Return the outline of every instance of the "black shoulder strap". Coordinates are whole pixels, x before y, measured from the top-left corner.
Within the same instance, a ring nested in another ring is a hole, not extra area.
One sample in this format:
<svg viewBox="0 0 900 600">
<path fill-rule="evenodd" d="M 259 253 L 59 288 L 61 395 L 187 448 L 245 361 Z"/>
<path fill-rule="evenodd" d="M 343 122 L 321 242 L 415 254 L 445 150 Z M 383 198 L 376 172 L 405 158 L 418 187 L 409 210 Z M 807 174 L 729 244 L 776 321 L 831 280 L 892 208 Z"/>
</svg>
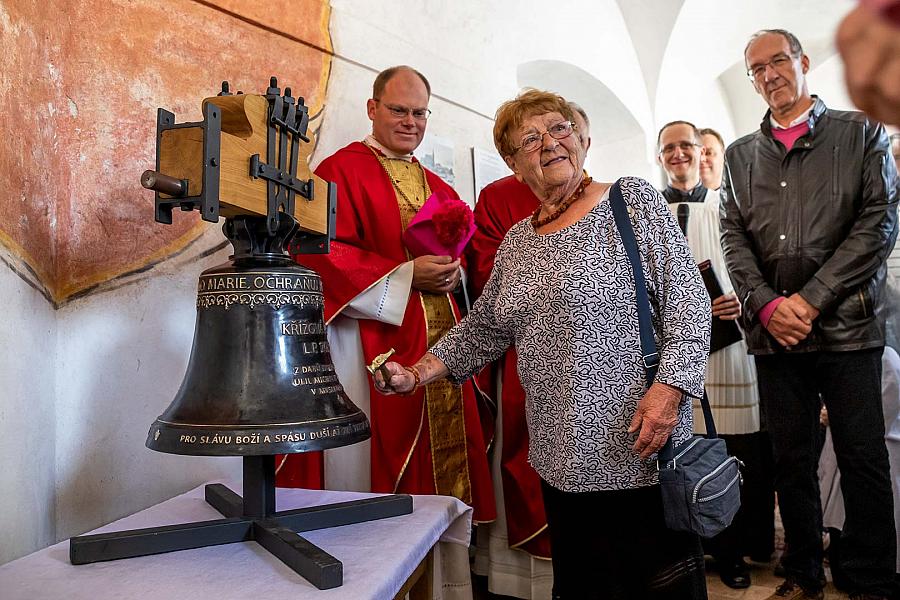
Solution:
<svg viewBox="0 0 900 600">
<path fill-rule="evenodd" d="M 649 299 L 642 265 L 633 229 L 620 187 L 621 178 L 615 182 L 610 189 L 610 202 L 615 221 L 634 277 L 641 347 L 648 388 L 653 384 L 658 369 L 659 359 L 653 332 Z M 708 437 L 713 438 L 717 435 L 707 396 L 705 390 L 701 402 Z M 669 462 L 673 455 L 673 445 L 670 437 L 659 453 L 660 461 Z"/>
</svg>

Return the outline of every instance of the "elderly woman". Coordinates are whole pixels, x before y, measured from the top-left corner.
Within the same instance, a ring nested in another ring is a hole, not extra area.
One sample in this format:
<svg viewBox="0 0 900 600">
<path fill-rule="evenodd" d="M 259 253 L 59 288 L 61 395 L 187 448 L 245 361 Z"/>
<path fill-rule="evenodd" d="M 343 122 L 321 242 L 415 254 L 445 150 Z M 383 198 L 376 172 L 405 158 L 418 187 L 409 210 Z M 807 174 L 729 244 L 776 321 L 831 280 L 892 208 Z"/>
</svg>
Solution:
<svg viewBox="0 0 900 600">
<path fill-rule="evenodd" d="M 387 363 L 388 380 L 376 373 L 376 388 L 385 393 L 406 393 L 439 377 L 462 382 L 514 344 L 519 356 L 518 371 L 526 396 L 526 412 L 530 440 L 529 461 L 541 477 L 553 556 L 554 598 L 706 598 L 700 541 L 695 535 L 666 529 L 654 454 L 672 434 L 676 445 L 692 435 L 691 404 L 683 396 L 702 394 L 711 318 L 708 298 L 690 251 L 667 205 L 650 184 L 634 177 L 619 180 L 633 223 L 652 307 L 652 317 L 661 361 L 654 385 L 647 389 L 640 345 L 634 280 L 608 201 L 611 184 L 594 182 L 583 174 L 585 150 L 574 131 L 573 114 L 563 97 L 532 89 L 499 107 L 493 132 L 497 149 L 520 180 L 527 184 L 541 202 L 533 217 L 513 225 L 498 250 L 493 273 L 470 313 L 413 366 Z"/>
</svg>

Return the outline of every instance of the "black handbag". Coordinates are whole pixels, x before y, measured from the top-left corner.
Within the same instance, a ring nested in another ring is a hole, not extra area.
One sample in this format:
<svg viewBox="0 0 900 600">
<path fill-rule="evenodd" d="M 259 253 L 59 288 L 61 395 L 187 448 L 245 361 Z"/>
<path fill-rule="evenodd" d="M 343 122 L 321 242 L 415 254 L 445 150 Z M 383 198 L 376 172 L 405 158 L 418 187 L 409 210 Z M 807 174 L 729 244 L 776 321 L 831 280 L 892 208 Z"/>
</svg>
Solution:
<svg viewBox="0 0 900 600">
<path fill-rule="evenodd" d="M 707 435 L 693 437 L 674 448 L 671 436 L 658 453 L 657 463 L 666 525 L 672 530 L 693 532 L 703 537 L 712 537 L 727 527 L 740 507 L 741 463 L 737 458 L 728 456 L 724 440 L 717 437 L 714 421 L 705 391 L 701 400 Z M 632 225 L 617 180 L 610 189 L 610 201 L 616 224 L 634 275 L 641 347 L 648 389 L 654 381 L 659 362 L 653 331 L 648 294 Z"/>
</svg>

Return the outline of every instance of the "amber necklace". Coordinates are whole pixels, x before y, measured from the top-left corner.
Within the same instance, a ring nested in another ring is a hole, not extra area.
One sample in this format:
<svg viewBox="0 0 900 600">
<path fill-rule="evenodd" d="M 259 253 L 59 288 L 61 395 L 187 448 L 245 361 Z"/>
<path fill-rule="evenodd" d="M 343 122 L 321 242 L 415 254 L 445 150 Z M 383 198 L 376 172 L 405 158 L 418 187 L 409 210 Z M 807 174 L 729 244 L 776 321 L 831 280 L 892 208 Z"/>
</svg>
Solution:
<svg viewBox="0 0 900 600">
<path fill-rule="evenodd" d="M 378 149 L 365 142 L 362 143 L 371 150 L 396 191 L 414 212 L 418 212 L 420 207 L 409 198 L 394 179 L 387 165 L 387 159 Z M 421 163 L 415 162 L 419 167 L 422 172 L 426 200 L 431 194 L 430 187 L 421 166 Z"/>
<path fill-rule="evenodd" d="M 557 219 L 575 202 L 582 196 L 586 188 L 592 182 L 592 178 L 585 176 L 578 187 L 571 196 L 560 204 L 554 212 L 543 218 L 538 218 L 543 206 L 539 206 L 531 217 L 531 223 L 534 229 L 541 227 Z"/>
</svg>

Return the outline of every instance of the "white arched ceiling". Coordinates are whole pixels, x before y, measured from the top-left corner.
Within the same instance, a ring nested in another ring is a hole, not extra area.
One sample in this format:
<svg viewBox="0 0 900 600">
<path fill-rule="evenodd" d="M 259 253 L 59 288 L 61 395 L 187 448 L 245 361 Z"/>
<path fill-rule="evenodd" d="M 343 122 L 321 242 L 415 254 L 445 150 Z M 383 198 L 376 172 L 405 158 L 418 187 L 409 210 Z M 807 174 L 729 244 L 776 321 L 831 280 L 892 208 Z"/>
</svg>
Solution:
<svg viewBox="0 0 900 600">
<path fill-rule="evenodd" d="M 653 116 L 643 79 L 642 69 L 628 28 L 616 0 L 568 0 L 549 5 L 542 0 L 461 0 L 454 2 L 407 0 L 364 2 L 357 0 L 331 0 L 334 47 L 340 58 L 377 70 L 396 64 L 410 64 L 421 70 L 429 78 L 434 94 L 492 117 L 500 103 L 513 97 L 518 92 L 517 69 L 519 65 L 539 60 L 559 61 L 575 65 L 602 81 L 619 96 L 646 130 L 653 128 Z"/>
<path fill-rule="evenodd" d="M 699 126 L 711 126 L 721 131 L 727 141 L 756 129 L 765 109 L 743 72 L 743 50 L 751 34 L 761 29 L 784 28 L 796 34 L 812 59 L 813 67 L 823 63 L 823 58 L 833 53 L 830 44 L 839 20 L 857 4 L 852 0 L 791 0 L 758 0 L 754 2 L 722 2 L 718 0 L 686 0 L 679 13 L 663 60 L 654 106 L 657 127 L 671 120 L 680 119 L 692 120 Z M 815 80 L 815 71 L 810 78 L 811 87 Z"/>
<path fill-rule="evenodd" d="M 628 174 L 647 176 L 646 133 L 628 106 L 604 83 L 580 67 L 562 61 L 540 60 L 521 64 L 517 70 L 517 81 L 519 86 L 550 90 L 578 103 L 584 108 L 590 119 L 592 144 L 586 165 L 590 173 L 598 178 L 609 179 Z"/>
<path fill-rule="evenodd" d="M 738 67 L 746 41 L 756 29 L 782 27 L 795 32 L 809 49 L 814 67 L 810 80 L 813 91 L 828 89 L 826 100 L 834 107 L 840 82 L 833 81 L 840 66 L 819 57 L 818 42 L 831 40 L 838 20 L 856 5 L 854 0 L 759 0 L 738 2 L 717 0 L 565 0 L 549 6 L 542 0 L 458 0 L 452 3 L 435 0 L 332 0 L 331 28 L 336 56 L 330 98 L 354 99 L 352 108 L 332 101 L 333 109 L 357 111 L 359 124 L 325 134 L 335 142 L 327 147 L 331 150 L 368 125 L 361 110 L 373 72 L 394 64 L 410 64 L 422 71 L 431 81 L 437 100 L 429 129 L 433 134 L 458 140 L 458 146 L 491 147 L 489 120 L 500 103 L 513 97 L 521 86 L 519 66 L 543 63 L 568 65 L 577 69 L 564 69 L 551 85 L 562 91 L 585 73 L 605 85 L 597 100 L 577 98 L 582 104 L 590 105 L 593 119 L 608 108 L 608 94 L 613 94 L 642 129 L 644 141 L 622 139 L 630 155 L 642 142 L 643 160 L 626 165 L 635 172 L 654 162 L 656 131 L 661 124 L 674 119 L 686 119 L 718 129 L 729 140 L 756 127 L 764 111 L 758 98 Z M 597 162 L 602 155 L 616 163 L 614 153 L 602 151 L 603 139 L 596 136 L 589 160 Z M 457 148 L 457 161 L 465 157 L 464 148 Z M 615 135 L 615 124 L 610 123 L 610 135 Z M 549 83 L 529 82 L 547 88 Z M 817 79 L 827 86 L 815 87 Z"/>
<path fill-rule="evenodd" d="M 683 4 L 683 0 L 616 0 L 620 9 L 631 36 L 644 78 L 645 87 L 649 98 L 655 98 L 659 74 L 668 42 L 678 14 Z"/>
<path fill-rule="evenodd" d="M 641 134 L 643 130 L 630 110 L 613 91 L 591 74 L 576 66 L 565 62 L 548 60 L 539 60 L 520 65 L 517 70 L 517 80 L 519 87 L 531 87 L 553 91 L 581 105 L 587 113 L 591 122 L 591 132 L 594 137 L 602 137 L 605 142 L 614 142 Z"/>
</svg>

